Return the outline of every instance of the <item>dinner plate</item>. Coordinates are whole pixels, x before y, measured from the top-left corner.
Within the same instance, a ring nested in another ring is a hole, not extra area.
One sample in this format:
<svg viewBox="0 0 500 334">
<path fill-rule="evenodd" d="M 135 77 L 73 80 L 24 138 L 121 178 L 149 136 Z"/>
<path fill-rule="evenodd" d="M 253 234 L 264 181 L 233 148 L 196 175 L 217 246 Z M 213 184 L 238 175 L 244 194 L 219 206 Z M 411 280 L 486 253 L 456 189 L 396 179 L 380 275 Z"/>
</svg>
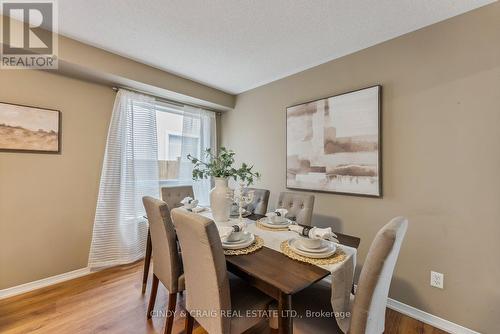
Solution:
<svg viewBox="0 0 500 334">
<path fill-rule="evenodd" d="M 327 252 L 330 248 L 329 242 L 325 241 L 322 241 L 322 245 L 320 247 L 316 248 L 310 248 L 302 244 L 302 241 L 301 243 L 299 238 L 295 245 L 298 249 L 306 252 L 315 253 L 322 253 Z"/>
<path fill-rule="evenodd" d="M 253 234 L 249 233 L 249 237 L 248 239 L 241 242 L 235 243 L 227 243 L 223 241 L 222 243 L 222 247 L 225 249 L 239 249 L 244 248 L 249 246 L 255 241 L 255 237 Z"/>
<path fill-rule="evenodd" d="M 271 222 L 269 218 L 267 217 L 259 221 L 263 226 L 271 228 L 282 228 L 287 227 L 293 223 L 291 220 L 287 219 L 285 222 L 281 223 L 277 223 Z"/>
<path fill-rule="evenodd" d="M 293 238 L 295 239 L 292 239 L 288 240 L 288 244 L 291 250 L 299 255 L 311 258 L 325 258 L 330 256 L 334 254 L 336 250 L 336 245 L 332 243 L 328 243 L 328 250 L 324 252 L 318 253 L 306 251 L 299 249 L 297 245 L 299 244 L 299 243 L 298 239 Z"/>
</svg>

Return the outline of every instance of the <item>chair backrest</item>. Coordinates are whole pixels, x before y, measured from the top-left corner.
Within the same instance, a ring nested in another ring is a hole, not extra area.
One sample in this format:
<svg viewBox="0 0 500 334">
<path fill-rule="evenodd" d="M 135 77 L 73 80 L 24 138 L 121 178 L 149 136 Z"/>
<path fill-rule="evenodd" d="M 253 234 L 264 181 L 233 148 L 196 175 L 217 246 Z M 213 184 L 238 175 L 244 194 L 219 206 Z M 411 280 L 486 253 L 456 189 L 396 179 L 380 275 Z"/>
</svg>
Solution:
<svg viewBox="0 0 500 334">
<path fill-rule="evenodd" d="M 243 192 L 246 193 L 252 191 L 254 195 L 252 203 L 247 205 L 247 210 L 255 214 L 264 215 L 267 213 L 268 204 L 270 195 L 270 191 L 265 189 L 249 188 L 245 188 Z"/>
<path fill-rule="evenodd" d="M 352 310 L 351 321 L 349 332 L 351 334 L 378 334 L 383 333 L 385 322 L 385 314 L 389 289 L 394 269 L 407 228 L 408 222 L 406 218 L 402 217 L 397 217 L 383 227 L 376 235 L 371 245 L 361 272 L 357 290 Z"/>
<path fill-rule="evenodd" d="M 193 188 L 189 185 L 190 186 L 180 186 L 162 187 L 161 190 L 162 200 L 166 202 L 170 210 L 182 206 L 181 201 L 186 197 L 190 197 L 194 198 Z"/>
<path fill-rule="evenodd" d="M 187 293 L 186 310 L 194 312 L 193 316 L 208 333 L 227 333 L 230 329 L 230 318 L 226 316 L 221 316 L 221 311 L 227 311 L 231 310 L 230 292 L 228 274 L 226 267 L 225 257 L 217 227 L 213 221 L 200 215 L 189 212 L 183 208 L 174 209 L 171 213 L 182 251 L 186 289 Z"/>
<path fill-rule="evenodd" d="M 288 210 L 287 217 L 295 217 L 297 223 L 305 225 L 312 225 L 312 217 L 314 206 L 314 195 L 302 193 L 288 192 L 281 192 L 278 201 L 278 208 L 284 208 Z"/>
<path fill-rule="evenodd" d="M 153 256 L 153 272 L 166 287 L 170 293 L 175 293 L 179 291 L 178 282 L 179 277 L 182 273 L 182 266 L 180 257 L 177 246 L 176 233 L 170 215 L 170 210 L 165 202 L 149 196 L 143 197 L 143 202 L 148 219 L 151 237 Z"/>
</svg>

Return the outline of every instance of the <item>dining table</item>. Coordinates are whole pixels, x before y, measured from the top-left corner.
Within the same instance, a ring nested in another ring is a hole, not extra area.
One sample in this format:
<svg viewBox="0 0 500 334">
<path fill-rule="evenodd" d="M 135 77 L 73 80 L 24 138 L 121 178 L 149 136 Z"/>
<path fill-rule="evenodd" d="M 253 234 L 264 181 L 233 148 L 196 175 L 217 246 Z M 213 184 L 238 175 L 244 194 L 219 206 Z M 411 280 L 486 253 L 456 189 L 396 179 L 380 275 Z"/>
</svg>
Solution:
<svg viewBox="0 0 500 334">
<path fill-rule="evenodd" d="M 295 232 L 287 231 L 277 231 L 265 230 L 258 227 L 256 221 L 266 216 L 253 214 L 244 218 L 247 223 L 246 230 L 264 239 L 264 246 L 253 253 L 242 255 L 226 255 L 226 263 L 228 271 L 244 279 L 247 283 L 273 298 L 277 303 L 278 333 L 283 334 L 293 333 L 293 308 L 292 301 L 293 295 L 326 278 L 332 274 L 332 266 L 321 266 L 298 261 L 289 257 L 281 252 L 280 245 L 282 241 L 296 236 Z M 346 252 L 355 264 L 356 251 L 360 243 L 360 238 L 340 233 L 335 231 L 339 244 Z M 148 235 L 143 278 L 143 292 L 145 291 L 151 258 L 152 248 L 149 230 Z M 219 226 L 231 226 L 239 218 L 234 218 L 229 221 L 221 223 L 215 222 Z M 210 209 L 198 214 L 211 218 Z M 336 264 L 333 268 L 339 267 L 343 264 Z"/>
</svg>

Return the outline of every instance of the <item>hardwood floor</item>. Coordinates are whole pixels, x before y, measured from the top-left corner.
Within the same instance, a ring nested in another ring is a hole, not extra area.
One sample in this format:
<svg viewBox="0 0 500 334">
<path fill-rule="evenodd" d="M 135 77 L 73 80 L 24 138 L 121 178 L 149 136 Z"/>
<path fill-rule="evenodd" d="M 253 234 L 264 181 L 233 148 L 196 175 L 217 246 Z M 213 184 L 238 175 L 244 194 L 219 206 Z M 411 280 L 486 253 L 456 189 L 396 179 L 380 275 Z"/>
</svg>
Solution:
<svg viewBox="0 0 500 334">
<path fill-rule="evenodd" d="M 7 299 L 0 300 L 0 333 L 7 334 L 44 333 L 50 334 L 59 333 L 132 333 L 136 334 L 147 333 L 163 333 L 164 317 L 155 317 L 148 321 L 146 317 L 150 285 L 146 294 L 141 294 L 142 284 L 142 261 L 134 264 L 110 269 L 32 292 Z M 447 334 L 442 331 L 391 310 L 387 310 L 385 334 Z M 184 319 L 181 313 L 184 300 L 181 296 L 178 300 L 178 311 L 175 318 L 172 333 L 182 333 L 184 329 Z M 160 284 L 155 310 L 165 310 L 167 303 L 167 292 Z M 252 330 L 251 333 L 270 333 L 264 321 L 261 326 Z M 194 334 L 206 334 L 204 330 L 199 326 L 194 329 Z"/>
</svg>

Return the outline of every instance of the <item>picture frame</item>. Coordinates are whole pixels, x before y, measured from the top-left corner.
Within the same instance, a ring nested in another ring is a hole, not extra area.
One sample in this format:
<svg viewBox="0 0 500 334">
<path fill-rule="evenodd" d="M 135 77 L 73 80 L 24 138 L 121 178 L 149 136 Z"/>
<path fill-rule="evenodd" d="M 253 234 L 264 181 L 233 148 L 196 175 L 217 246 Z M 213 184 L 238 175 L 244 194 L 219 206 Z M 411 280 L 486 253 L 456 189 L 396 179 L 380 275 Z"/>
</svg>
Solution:
<svg viewBox="0 0 500 334">
<path fill-rule="evenodd" d="M 0 102 L 0 152 L 31 153 L 61 154 L 61 137 L 62 113 L 58 110 L 4 102 Z"/>
<path fill-rule="evenodd" d="M 286 107 L 286 188 L 289 189 L 378 198 L 383 197 L 382 150 L 382 85 L 374 85 Z"/>
</svg>

